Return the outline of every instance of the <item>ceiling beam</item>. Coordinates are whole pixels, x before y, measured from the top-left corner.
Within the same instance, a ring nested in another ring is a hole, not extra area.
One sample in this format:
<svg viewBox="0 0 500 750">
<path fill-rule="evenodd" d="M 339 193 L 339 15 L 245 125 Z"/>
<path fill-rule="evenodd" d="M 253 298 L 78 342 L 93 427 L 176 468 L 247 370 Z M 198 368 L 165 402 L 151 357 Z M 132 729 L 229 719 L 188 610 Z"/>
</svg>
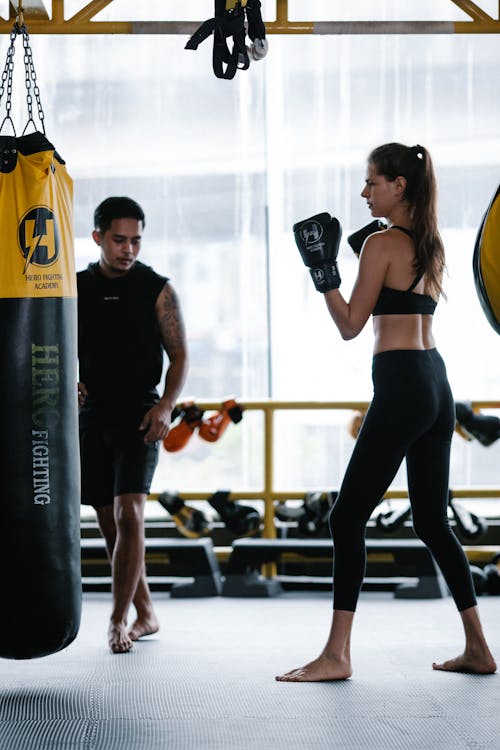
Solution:
<svg viewBox="0 0 500 750">
<path fill-rule="evenodd" d="M 20 0 L 19 2 L 16 0 L 10 0 L 10 19 L 15 20 L 18 14 L 19 9 L 21 9 L 26 21 L 49 21 L 49 15 L 46 6 L 45 0 Z"/>
<path fill-rule="evenodd" d="M 125 34 L 148 35 L 158 34 L 191 36 L 198 27 L 203 19 L 197 22 L 187 21 L 99 21 L 93 20 L 103 9 L 112 4 L 115 0 L 82 0 L 82 8 L 71 17 L 65 18 L 65 0 L 52 0 L 52 18 L 47 11 L 48 0 L 10 0 L 10 20 L 0 19 L 0 33 L 9 33 L 21 5 L 29 34 Z M 334 21 L 289 21 L 288 0 L 276 0 L 276 20 L 265 24 L 267 34 L 355 35 L 364 34 L 378 35 L 465 34 L 500 34 L 500 0 L 497 18 L 490 16 L 473 0 L 449 0 L 452 4 L 460 8 L 469 19 L 462 21 Z"/>
</svg>

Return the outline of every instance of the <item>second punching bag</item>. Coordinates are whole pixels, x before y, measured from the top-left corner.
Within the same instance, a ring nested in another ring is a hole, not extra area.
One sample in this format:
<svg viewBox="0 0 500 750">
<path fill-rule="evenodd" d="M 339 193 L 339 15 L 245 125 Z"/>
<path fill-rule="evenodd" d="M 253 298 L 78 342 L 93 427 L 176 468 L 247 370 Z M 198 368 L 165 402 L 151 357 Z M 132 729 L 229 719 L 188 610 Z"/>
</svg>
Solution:
<svg viewBox="0 0 500 750">
<path fill-rule="evenodd" d="M 473 258 L 473 270 L 476 289 L 482 309 L 488 321 L 495 331 L 500 334 L 500 185 L 496 191 L 483 218 L 477 234 Z"/>
<path fill-rule="evenodd" d="M 0 213 L 2 244 L 0 255 L 0 584 L 3 606 L 0 622 L 0 657 L 22 659 L 45 656 L 66 647 L 78 633 L 81 609 L 79 469 L 77 416 L 76 285 L 73 252 L 72 210 L 72 181 L 63 162 L 44 134 L 36 132 L 19 137 L 0 135 Z"/>
</svg>

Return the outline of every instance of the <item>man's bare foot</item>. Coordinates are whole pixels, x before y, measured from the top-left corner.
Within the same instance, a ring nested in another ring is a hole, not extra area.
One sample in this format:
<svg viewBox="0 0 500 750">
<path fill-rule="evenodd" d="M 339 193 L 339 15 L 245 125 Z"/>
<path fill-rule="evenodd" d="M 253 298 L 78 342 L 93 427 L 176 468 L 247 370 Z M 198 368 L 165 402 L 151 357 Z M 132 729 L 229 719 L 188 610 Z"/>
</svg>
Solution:
<svg viewBox="0 0 500 750">
<path fill-rule="evenodd" d="M 130 638 L 127 633 L 126 626 L 124 623 L 117 624 L 115 623 L 110 623 L 108 630 L 108 641 L 110 649 L 114 653 L 125 653 L 131 650 L 133 646 L 132 640 Z"/>
<path fill-rule="evenodd" d="M 138 618 L 129 630 L 128 635 L 131 641 L 136 641 L 142 637 L 154 634 L 159 631 L 159 623 L 157 619 L 153 614 L 150 617 L 142 619 Z"/>
<path fill-rule="evenodd" d="M 486 653 L 478 655 L 469 654 L 465 653 L 453 659 L 451 659 L 440 664 L 434 663 L 432 666 L 434 670 L 439 671 L 460 672 L 478 674 L 492 674 L 496 672 L 497 666 L 495 661 L 491 654 L 487 651 Z"/>
<path fill-rule="evenodd" d="M 321 656 L 309 663 L 303 667 L 296 669 L 282 675 L 276 676 L 276 681 L 303 682 L 315 682 L 341 680 L 348 679 L 352 674 L 352 667 L 349 659 L 335 659 L 322 654 Z"/>
</svg>

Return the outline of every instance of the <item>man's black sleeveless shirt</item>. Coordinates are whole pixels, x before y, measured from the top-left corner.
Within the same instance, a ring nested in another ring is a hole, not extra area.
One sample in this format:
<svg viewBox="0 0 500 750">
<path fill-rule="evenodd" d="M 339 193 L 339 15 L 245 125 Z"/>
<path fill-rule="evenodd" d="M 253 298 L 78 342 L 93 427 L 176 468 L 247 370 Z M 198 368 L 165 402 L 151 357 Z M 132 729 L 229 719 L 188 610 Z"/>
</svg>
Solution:
<svg viewBox="0 0 500 750">
<path fill-rule="evenodd" d="M 167 280 L 149 267 L 137 261 L 131 270 L 121 278 L 107 279 L 100 271 L 98 262 L 89 264 L 87 269 L 77 274 L 78 299 L 78 350 L 80 374 L 79 380 L 85 384 L 89 394 L 83 411 L 116 408 L 135 411 L 143 405 L 153 403 L 156 398 L 156 387 L 160 381 L 163 365 L 163 349 L 155 311 L 156 300 Z"/>
</svg>

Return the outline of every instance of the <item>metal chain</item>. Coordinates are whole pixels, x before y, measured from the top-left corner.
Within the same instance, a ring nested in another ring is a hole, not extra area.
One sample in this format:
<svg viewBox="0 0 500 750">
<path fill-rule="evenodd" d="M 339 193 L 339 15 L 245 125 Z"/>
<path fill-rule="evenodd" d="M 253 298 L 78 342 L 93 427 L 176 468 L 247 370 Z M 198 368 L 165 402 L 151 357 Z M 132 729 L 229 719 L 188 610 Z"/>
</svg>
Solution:
<svg viewBox="0 0 500 750">
<path fill-rule="evenodd" d="M 15 134 L 15 128 L 11 117 L 12 97 L 12 87 L 14 66 L 15 44 L 17 33 L 16 26 L 14 26 L 10 35 L 10 44 L 7 53 L 6 61 L 0 84 L 0 106 L 5 92 L 7 93 L 6 102 L 6 114 L 0 125 L 0 132 L 1 132 L 5 123 L 10 122 Z"/>
<path fill-rule="evenodd" d="M 28 113 L 28 123 L 33 120 L 32 100 L 31 91 L 31 77 L 30 62 L 29 55 L 26 48 L 26 38 L 23 32 L 24 59 L 23 59 L 25 71 L 25 75 L 26 97 Z"/>
<path fill-rule="evenodd" d="M 25 74 L 25 82 L 27 95 L 26 99 L 28 108 L 28 122 L 26 128 L 31 121 L 34 125 L 32 105 L 31 86 L 33 84 L 33 92 L 37 105 L 38 115 L 43 132 L 45 135 L 44 114 L 41 102 L 40 91 L 37 82 L 37 77 L 34 65 L 31 48 L 29 42 L 29 36 L 25 24 L 20 29 L 23 39 Z"/>
<path fill-rule="evenodd" d="M 31 122 L 36 127 L 33 116 L 33 95 L 36 102 L 38 115 L 43 133 L 45 134 L 44 114 L 41 102 L 40 91 L 38 86 L 36 73 L 33 61 L 32 52 L 29 42 L 29 35 L 24 24 L 20 25 L 16 22 L 13 27 L 10 36 L 10 45 L 7 52 L 6 62 L 0 82 L 0 106 L 4 95 L 6 92 L 6 114 L 0 125 L 0 133 L 5 125 L 9 121 L 15 134 L 15 127 L 11 116 L 13 76 L 14 66 L 15 42 L 18 35 L 22 35 L 24 52 L 24 59 L 26 98 L 28 113 L 28 120 L 23 132 L 23 135 Z"/>
</svg>

